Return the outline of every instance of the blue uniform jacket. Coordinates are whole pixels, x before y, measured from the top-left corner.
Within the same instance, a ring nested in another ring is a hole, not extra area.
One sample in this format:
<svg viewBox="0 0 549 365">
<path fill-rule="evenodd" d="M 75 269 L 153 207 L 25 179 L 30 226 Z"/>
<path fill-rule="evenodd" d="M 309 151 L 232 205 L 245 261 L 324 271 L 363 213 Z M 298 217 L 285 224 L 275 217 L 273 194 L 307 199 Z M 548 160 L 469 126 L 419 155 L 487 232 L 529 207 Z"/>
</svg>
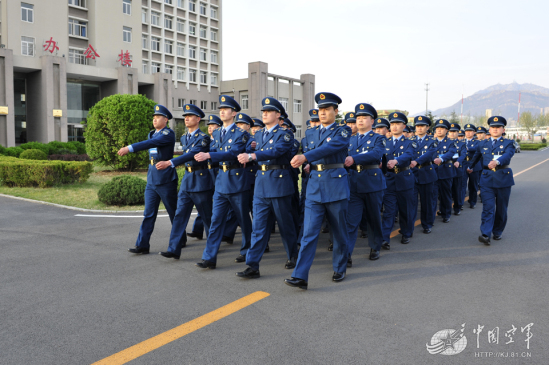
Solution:
<svg viewBox="0 0 549 365">
<path fill-rule="evenodd" d="M 219 170 L 215 184 L 215 190 L 220 193 L 225 194 L 231 194 L 246 191 L 250 189 L 249 179 L 247 179 L 247 174 L 244 168 L 239 168 L 223 171 L 223 166 L 229 166 L 240 165 L 237 159 L 238 154 L 245 152 L 248 140 L 250 136 L 247 132 L 233 125 L 231 129 L 227 132 L 223 141 L 221 141 L 221 132 L 223 128 L 214 129 L 213 135 L 215 143 L 210 153 L 212 163 L 219 163 Z"/>
<path fill-rule="evenodd" d="M 454 156 L 454 162 L 459 162 L 460 166 L 457 168 L 453 167 L 456 169 L 456 173 L 455 177 L 462 177 L 464 173 L 464 168 L 467 155 L 467 150 L 465 142 L 454 139 L 454 140 L 457 144 L 456 150 L 457 150 L 455 155 Z M 459 157 L 455 158 L 456 154 Z"/>
<path fill-rule="evenodd" d="M 294 185 L 292 179 L 293 178 L 291 170 L 290 162 L 292 158 L 292 152 L 294 139 L 292 133 L 289 131 L 277 126 L 270 132 L 264 128 L 255 133 L 258 143 L 255 154 L 259 165 L 282 165 L 287 166 L 283 169 L 279 169 L 266 171 L 262 171 L 258 167 L 254 195 L 263 198 L 273 198 L 286 196 L 294 194 Z M 263 140 L 265 134 L 268 134 L 264 143 Z"/>
<path fill-rule="evenodd" d="M 436 156 L 436 147 L 435 138 L 426 135 L 422 141 L 417 137 L 415 141 L 417 145 L 414 152 L 414 159 L 418 164 L 413 170 L 418 184 L 428 184 L 434 182 L 438 179 L 437 173 L 435 169 L 435 165 L 429 165 L 421 167 L 419 166 L 425 163 L 432 162 Z"/>
<path fill-rule="evenodd" d="M 385 152 L 386 138 L 371 131 L 369 131 L 361 140 L 358 134 L 351 137 L 348 152 L 349 156 L 352 156 L 356 165 L 379 165 Z M 350 191 L 354 193 L 368 193 L 380 191 L 386 188 L 385 178 L 380 168 L 364 170 L 360 172 L 353 169 L 349 169 L 349 175 Z"/>
<path fill-rule="evenodd" d="M 307 135 L 308 143 L 308 151 L 304 155 L 310 164 L 344 164 L 348 149 L 350 138 L 350 134 L 346 128 L 334 124 L 320 137 L 321 127 L 312 128 Z M 329 169 L 324 171 L 315 171 L 311 170 L 307 188 L 306 198 L 313 201 L 321 203 L 327 203 L 345 199 L 349 199 L 350 194 L 346 168 Z"/>
<path fill-rule="evenodd" d="M 175 143 L 175 135 L 174 131 L 168 128 L 164 128 L 156 134 L 154 129 L 148 133 L 148 139 L 131 145 L 134 152 L 149 150 L 149 162 L 152 158 L 157 161 L 167 161 L 173 158 L 173 155 Z M 175 169 L 170 168 L 158 171 L 155 166 L 149 163 L 147 179 L 147 182 L 154 185 L 161 185 L 178 179 Z"/>
<path fill-rule="evenodd" d="M 504 139 L 500 137 L 492 147 L 492 139 L 484 140 L 478 143 L 475 154 L 472 161 L 474 165 L 479 160 L 484 168 L 481 174 L 481 187 L 498 188 L 502 188 L 509 187 L 514 185 L 513 173 L 511 168 L 500 168 L 509 164 L 515 153 L 515 148 L 512 140 Z M 488 165 L 494 159 L 498 160 L 500 164 L 496 169 L 496 171 L 488 170 Z"/>
<path fill-rule="evenodd" d="M 467 155 L 466 159 L 464 163 L 465 167 L 473 170 L 473 172 L 481 171 L 482 169 L 482 164 L 479 160 L 471 169 L 472 164 L 471 163 L 476 151 L 476 147 L 481 141 L 476 140 L 478 139 L 474 139 L 470 141 L 465 140 L 465 142 L 467 150 Z"/>
<path fill-rule="evenodd" d="M 386 143 L 385 152 L 387 162 L 394 159 L 398 160 L 398 165 L 395 167 L 402 168 L 409 167 L 410 164 L 413 158 L 413 153 L 417 145 L 417 143 L 408 139 L 401 137 L 395 145 L 392 138 L 388 139 Z M 415 183 L 415 178 L 411 170 L 405 170 L 398 173 L 387 171 L 386 174 L 386 181 L 387 187 L 395 190 L 396 191 L 404 191 L 413 188 Z"/>
<path fill-rule="evenodd" d="M 456 172 L 453 163 L 453 158 L 457 151 L 457 143 L 447 137 L 446 137 L 441 141 L 435 138 L 435 142 L 437 143 L 437 149 L 434 158 L 441 157 L 443 161 L 439 166 L 435 165 L 439 179 L 445 179 L 452 178 L 456 176 Z"/>
<path fill-rule="evenodd" d="M 256 161 L 251 163 L 247 163 L 245 168 L 249 185 L 251 189 L 253 184 L 255 184 L 255 180 L 257 169 L 257 165 Z M 251 153 L 255 153 L 256 151 L 252 146 L 252 142 L 256 142 L 253 136 L 250 136 L 250 137 L 246 145 L 246 149 L 245 152 L 251 154 Z"/>
<path fill-rule="evenodd" d="M 209 152 L 211 141 L 209 136 L 198 129 L 191 136 L 188 143 L 185 135 L 181 137 L 181 143 L 184 154 L 171 160 L 174 166 L 178 166 L 184 163 L 186 167 L 208 166 L 208 161 L 198 162 L 194 160 L 194 156 L 198 153 L 203 152 Z M 181 184 L 181 190 L 188 192 L 197 192 L 206 191 L 214 189 L 214 181 L 209 170 L 199 170 L 194 172 L 190 172 L 186 171 Z"/>
</svg>

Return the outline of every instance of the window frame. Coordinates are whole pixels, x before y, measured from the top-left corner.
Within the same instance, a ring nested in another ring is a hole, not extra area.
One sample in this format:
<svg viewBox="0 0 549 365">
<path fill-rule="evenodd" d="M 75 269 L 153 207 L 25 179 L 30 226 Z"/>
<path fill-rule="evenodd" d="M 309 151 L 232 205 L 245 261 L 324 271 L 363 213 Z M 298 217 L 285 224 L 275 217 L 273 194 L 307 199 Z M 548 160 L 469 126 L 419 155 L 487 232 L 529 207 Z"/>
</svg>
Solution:
<svg viewBox="0 0 549 365">
<path fill-rule="evenodd" d="M 199 14 L 203 16 L 207 16 L 207 4 L 203 2 L 200 2 L 199 5 Z M 202 13 L 202 9 L 204 9 L 204 13 Z"/>
<path fill-rule="evenodd" d="M 218 73 L 212 72 L 210 74 L 210 84 L 213 86 L 218 86 L 218 81 L 219 77 Z"/>
<path fill-rule="evenodd" d="M 185 20 L 182 18 L 177 18 L 176 21 L 176 32 L 181 33 L 185 33 Z"/>
<path fill-rule="evenodd" d="M 189 58 L 192 59 L 196 59 L 196 46 L 192 45 L 189 45 L 188 50 L 189 48 Z M 191 54 L 192 51 L 192 56 Z"/>
<path fill-rule="evenodd" d="M 151 74 L 157 73 L 161 72 L 161 68 L 162 64 L 158 62 L 151 62 Z M 156 69 L 159 69 L 155 72 L 152 71 Z"/>
<path fill-rule="evenodd" d="M 83 49 L 70 47 L 69 49 L 69 53 L 68 62 L 74 64 L 86 65 L 89 63 L 88 62 L 85 55 L 84 54 L 85 50 Z M 77 59 L 76 54 L 81 61 L 82 62 L 71 62 L 71 57 L 74 61 L 75 60 Z M 72 51 L 72 56 L 71 54 Z"/>
<path fill-rule="evenodd" d="M 164 15 L 164 28 L 166 29 L 173 30 L 173 16 L 168 15 Z M 168 25 L 169 22 L 169 27 Z"/>
<path fill-rule="evenodd" d="M 149 36 L 146 34 L 142 34 L 142 49 L 144 49 L 148 50 L 149 48 Z"/>
<path fill-rule="evenodd" d="M 34 23 L 34 4 L 30 4 L 22 2 L 21 3 L 21 21 L 29 23 Z M 29 22 L 29 13 L 30 15 L 31 20 Z M 27 17 L 24 20 L 23 17 Z"/>
<path fill-rule="evenodd" d="M 199 56 L 199 60 L 202 62 L 208 62 L 207 51 L 207 49 L 201 47 L 200 49 Z"/>
<path fill-rule="evenodd" d="M 161 13 L 155 11 L 151 11 L 151 18 L 150 24 L 153 26 L 160 27 L 161 19 Z M 156 24 L 155 23 L 153 20 L 153 19 L 157 19 L 158 20 Z"/>
<path fill-rule="evenodd" d="M 219 57 L 218 51 L 212 50 L 210 50 L 210 62 L 214 64 L 218 64 L 218 55 Z M 214 59 L 215 57 L 215 61 Z"/>
<path fill-rule="evenodd" d="M 156 52 L 162 52 L 160 51 L 161 47 L 161 38 L 159 37 L 153 36 L 151 37 L 150 50 Z M 154 49 L 153 44 L 158 44 L 158 49 Z"/>
<path fill-rule="evenodd" d="M 188 78 L 190 83 L 197 83 L 196 78 L 197 70 L 195 69 L 189 69 L 189 76 Z"/>
<path fill-rule="evenodd" d="M 196 1 L 194 0 L 190 0 L 188 1 L 189 9 L 187 9 L 191 12 L 196 13 Z"/>
<path fill-rule="evenodd" d="M 22 36 L 21 37 L 21 55 L 30 57 L 34 57 L 36 53 L 35 44 L 36 39 L 34 37 Z M 31 54 L 28 54 L 29 46 L 29 44 L 32 45 Z M 26 53 L 23 52 L 23 44 L 25 44 Z M 25 40 L 27 39 L 32 39 L 32 42 L 28 40 Z M 23 38 L 27 38 L 24 40 Z"/>
<path fill-rule="evenodd" d="M 200 73 L 200 84 L 203 85 L 207 85 L 208 83 L 208 72 L 206 71 L 201 70 Z M 203 81 L 203 77 L 204 75 L 204 79 Z"/>
<path fill-rule="evenodd" d="M 81 20 L 75 18 L 69 17 L 68 22 L 69 28 L 68 32 L 69 36 L 78 37 L 79 37 L 87 39 L 87 28 L 88 22 L 85 22 Z M 80 29 L 80 30 L 79 34 L 75 34 L 75 29 Z M 84 33 L 84 35 L 81 34 Z"/>
<path fill-rule="evenodd" d="M 185 67 L 179 66 L 177 66 L 177 71 L 176 77 L 178 81 L 185 81 Z M 182 77 L 180 77 L 180 72 L 182 73 Z"/>
<path fill-rule="evenodd" d="M 185 43 L 179 42 L 177 42 L 176 47 L 176 55 L 179 57 L 185 57 Z M 180 51 L 181 49 L 181 53 Z"/>
<path fill-rule="evenodd" d="M 294 99 L 293 102 L 293 112 L 296 113 L 302 113 L 302 100 Z"/>
<path fill-rule="evenodd" d="M 123 5 L 123 14 L 125 14 L 131 16 L 132 1 L 130 0 L 124 0 L 122 1 Z"/>
<path fill-rule="evenodd" d="M 142 60 L 142 73 L 145 74 L 149 74 L 149 64 L 148 60 Z"/>
<path fill-rule="evenodd" d="M 132 43 L 132 28 L 124 26 L 123 27 L 123 42 L 128 43 Z"/>
<path fill-rule="evenodd" d="M 208 110 L 207 107 L 207 101 L 200 101 L 200 109 L 204 111 L 207 110 Z"/>
<path fill-rule="evenodd" d="M 164 53 L 171 55 L 173 55 L 173 40 L 166 40 L 165 38 L 164 43 Z M 168 52 L 168 47 L 170 48 Z"/>
<path fill-rule="evenodd" d="M 240 102 L 241 100 L 240 106 L 241 104 L 241 109 L 246 110 L 248 110 L 249 104 L 249 94 L 241 94 Z"/>
</svg>

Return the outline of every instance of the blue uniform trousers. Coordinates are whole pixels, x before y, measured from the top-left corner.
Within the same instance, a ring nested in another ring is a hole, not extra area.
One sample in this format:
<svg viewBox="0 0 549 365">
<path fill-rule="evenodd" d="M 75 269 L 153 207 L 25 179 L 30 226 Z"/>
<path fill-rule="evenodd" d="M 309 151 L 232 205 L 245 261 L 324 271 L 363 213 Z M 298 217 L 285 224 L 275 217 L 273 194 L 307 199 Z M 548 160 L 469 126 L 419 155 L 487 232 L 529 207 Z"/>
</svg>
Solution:
<svg viewBox="0 0 549 365">
<path fill-rule="evenodd" d="M 501 188 L 490 188 L 481 186 L 481 193 L 483 208 L 481 219 L 481 227 L 480 227 L 482 234 L 490 237 L 492 233 L 495 235 L 501 235 L 505 228 L 507 221 L 507 210 L 511 191 L 511 187 Z"/>
<path fill-rule="evenodd" d="M 440 200 L 440 209 L 442 218 L 447 219 L 451 218 L 452 208 L 452 186 L 453 178 L 449 178 L 445 179 L 438 179 L 435 185 L 433 202 L 435 211 L 436 211 L 437 205 L 438 200 Z"/>
<path fill-rule="evenodd" d="M 255 270 L 259 270 L 259 264 L 269 240 L 273 221 L 276 216 L 283 244 L 287 254 L 287 258 L 297 257 L 297 233 L 295 229 L 295 223 L 292 216 L 287 213 L 292 207 L 292 195 L 274 198 L 264 198 L 254 197 L 254 218 L 252 223 L 253 229 L 251 239 L 251 246 L 246 256 L 246 264 Z"/>
<path fill-rule="evenodd" d="M 145 202 L 144 217 L 136 243 L 136 247 L 143 248 L 150 248 L 150 238 L 153 231 L 159 207 L 160 201 L 163 202 L 173 225 L 174 216 L 177 208 L 177 180 L 175 180 L 164 184 L 158 185 L 148 184 L 146 185 L 145 196 Z"/>
<path fill-rule="evenodd" d="M 333 245 L 333 255 L 332 260 L 334 272 L 342 273 L 346 272 L 348 235 L 347 230 L 347 216 L 348 200 L 345 199 L 328 203 L 321 203 L 306 199 L 305 204 L 304 227 L 304 231 L 298 258 L 292 277 L 301 279 L 308 281 L 309 273 L 315 254 L 321 227 L 325 214 L 330 223 L 334 238 Z"/>
<path fill-rule="evenodd" d="M 348 246 L 348 256 L 351 257 L 356 243 L 359 227 L 363 221 L 367 221 L 368 239 L 368 244 L 371 249 L 380 251 L 383 240 L 382 227 L 380 211 L 383 199 L 383 191 L 367 193 L 357 193 L 351 192 L 348 208 L 347 219 L 347 228 L 349 237 Z"/>
<path fill-rule="evenodd" d="M 462 193 L 462 187 L 463 177 L 461 173 L 457 174 L 460 175 L 453 178 L 452 187 L 452 192 L 453 208 L 455 213 L 459 212 L 464 202 L 464 196 Z"/>
<path fill-rule="evenodd" d="M 188 192 L 180 190 L 178 197 L 177 210 L 174 219 L 171 232 L 168 251 L 173 253 L 178 256 L 181 254 L 182 245 L 186 243 L 186 228 L 194 206 L 196 206 L 198 211 L 204 218 L 204 223 L 206 227 L 206 231 L 208 231 L 211 221 L 213 201 L 212 201 L 214 190 L 199 192 Z"/>
<path fill-rule="evenodd" d="M 414 187 L 403 191 L 396 191 L 391 189 L 387 189 L 384 191 L 383 202 L 384 210 L 382 222 L 383 241 L 390 242 L 390 237 L 395 221 L 395 217 L 398 212 L 399 215 L 399 225 L 403 236 L 410 237 L 414 229 L 414 222 L 413 220 L 414 214 L 413 210 L 415 209 L 413 196 L 414 192 Z"/>
<path fill-rule="evenodd" d="M 236 229 L 239 227 L 238 221 L 236 215 L 232 209 L 229 209 L 229 212 L 227 216 L 227 220 L 223 236 L 228 237 L 233 240 L 236 233 Z M 250 196 L 249 199 L 250 203 L 249 208 L 253 218 L 253 196 L 254 198 L 253 190 L 255 185 L 251 185 L 251 190 L 247 192 Z"/>
<path fill-rule="evenodd" d="M 413 220 L 415 221 L 417 216 L 418 198 L 420 203 L 420 218 L 421 224 L 423 229 L 430 229 L 433 227 L 436 214 L 435 206 L 433 204 L 433 199 L 435 186 L 436 182 L 433 182 L 425 184 L 415 184 L 415 191 L 414 195 L 415 201 L 415 215 Z"/>
<path fill-rule="evenodd" d="M 249 211 L 249 199 L 250 195 L 248 191 L 231 194 L 222 194 L 215 190 L 213 202 L 212 217 L 207 242 L 202 257 L 203 260 L 211 261 L 215 263 L 225 228 L 229 208 L 232 208 L 236 216 L 237 221 L 241 228 L 242 232 L 242 243 L 240 251 L 240 255 L 245 255 L 250 247 L 252 226 Z"/>
<path fill-rule="evenodd" d="M 194 221 L 192 229 L 192 232 L 195 233 L 203 234 L 204 230 L 204 223 L 202 217 L 199 212 L 198 213 Z"/>
<path fill-rule="evenodd" d="M 468 174 L 468 180 L 469 200 L 469 204 L 473 206 L 477 205 L 480 176 L 481 171 L 475 171 Z"/>
</svg>

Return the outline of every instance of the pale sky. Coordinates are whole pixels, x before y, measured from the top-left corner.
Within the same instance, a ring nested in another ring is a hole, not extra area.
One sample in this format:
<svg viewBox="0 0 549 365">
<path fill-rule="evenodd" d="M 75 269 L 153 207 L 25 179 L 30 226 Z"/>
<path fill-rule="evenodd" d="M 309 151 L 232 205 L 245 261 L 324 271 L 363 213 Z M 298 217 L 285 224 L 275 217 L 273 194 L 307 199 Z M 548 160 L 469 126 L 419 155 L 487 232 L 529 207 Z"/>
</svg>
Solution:
<svg viewBox="0 0 549 365">
<path fill-rule="evenodd" d="M 359 102 L 368 102 L 378 109 L 402 109 L 414 114 L 425 110 L 425 82 L 430 84 L 429 109 L 433 110 L 448 106 L 480 90 L 498 83 L 532 83 L 549 88 L 549 1 L 507 0 L 490 1 L 476 0 L 444 1 L 417 0 L 401 1 L 362 0 L 277 0 L 273 1 L 253 0 L 223 0 L 223 80 L 247 78 L 247 62 L 262 61 L 267 62 L 271 73 L 297 78 L 302 74 L 311 73 L 316 76 L 316 92 L 334 92 L 342 98 L 341 110 L 351 110 Z"/>
</svg>

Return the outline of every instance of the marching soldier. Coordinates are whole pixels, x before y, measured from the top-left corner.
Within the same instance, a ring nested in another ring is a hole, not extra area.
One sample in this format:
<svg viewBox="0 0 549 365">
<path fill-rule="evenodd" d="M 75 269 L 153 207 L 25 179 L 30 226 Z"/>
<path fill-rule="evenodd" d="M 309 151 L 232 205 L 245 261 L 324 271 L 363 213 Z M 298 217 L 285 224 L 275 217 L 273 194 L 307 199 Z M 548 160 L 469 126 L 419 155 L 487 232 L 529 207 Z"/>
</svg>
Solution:
<svg viewBox="0 0 549 365">
<path fill-rule="evenodd" d="M 390 124 L 388 120 L 384 118 L 378 118 L 375 120 L 374 127 L 374 132 L 383 136 L 387 138 L 388 140 L 387 133 L 389 133 L 390 125 Z"/>
<path fill-rule="evenodd" d="M 469 205 L 471 209 L 474 209 L 477 203 L 477 197 L 479 188 L 478 183 L 479 177 L 482 170 L 482 166 L 480 162 L 472 166 L 471 163 L 476 150 L 476 144 L 480 142 L 475 137 L 476 127 L 470 123 L 465 126 L 465 137 L 464 141 L 467 149 L 467 156 L 465 162 L 466 173 L 464 175 L 464 180 L 462 183 L 462 193 L 465 197 L 466 190 L 469 189 Z"/>
<path fill-rule="evenodd" d="M 463 209 L 464 199 L 464 194 L 462 194 L 463 176 L 466 172 L 463 164 L 467 156 L 467 150 L 465 142 L 458 140 L 457 136 L 461 129 L 459 124 L 451 124 L 450 129 L 447 136 L 456 143 L 456 153 L 453 157 L 455 171 L 456 173 L 452 183 L 452 195 L 454 214 L 456 215 L 460 215 Z"/>
<path fill-rule="evenodd" d="M 500 240 L 506 225 L 507 219 L 507 212 L 511 189 L 514 184 L 513 173 L 509 165 L 512 158 L 515 152 L 515 148 L 512 140 L 503 139 L 502 137 L 507 123 L 506 119 L 500 116 L 495 116 L 488 119 L 491 138 L 483 141 L 477 144 L 475 154 L 472 161 L 473 166 L 476 162 L 481 161 L 483 167 L 480 186 L 483 203 L 483 208 L 481 224 L 481 235 L 478 240 L 486 245 L 490 245 L 491 237 L 493 235 L 494 240 Z"/>
<path fill-rule="evenodd" d="M 441 119 L 435 123 L 435 134 L 437 145 L 436 157 L 434 161 L 437 166 L 436 167 L 438 178 L 433 199 L 434 208 L 436 208 L 438 199 L 440 199 L 440 214 L 445 224 L 450 221 L 452 206 L 452 183 L 456 173 L 454 167 L 453 157 L 457 152 L 457 143 L 446 137 L 447 133 L 451 125 L 447 120 Z"/>
<path fill-rule="evenodd" d="M 158 104 L 154 106 L 153 123 L 155 130 L 150 131 L 148 135 L 148 139 L 122 148 L 118 151 L 118 155 L 123 156 L 129 153 L 133 153 L 148 150 L 150 163 L 147 176 L 147 184 L 145 192 L 145 204 L 144 217 L 136 243 L 135 248 L 131 248 L 127 251 L 137 254 L 149 254 L 150 244 L 150 238 L 154 228 L 160 202 L 163 202 L 172 223 L 174 218 L 177 206 L 177 188 L 178 178 L 175 169 L 161 171 L 156 169 L 155 165 L 159 162 L 172 159 L 175 143 L 175 132 L 167 127 L 168 120 L 172 119 L 172 115 L 168 109 Z"/>
</svg>

